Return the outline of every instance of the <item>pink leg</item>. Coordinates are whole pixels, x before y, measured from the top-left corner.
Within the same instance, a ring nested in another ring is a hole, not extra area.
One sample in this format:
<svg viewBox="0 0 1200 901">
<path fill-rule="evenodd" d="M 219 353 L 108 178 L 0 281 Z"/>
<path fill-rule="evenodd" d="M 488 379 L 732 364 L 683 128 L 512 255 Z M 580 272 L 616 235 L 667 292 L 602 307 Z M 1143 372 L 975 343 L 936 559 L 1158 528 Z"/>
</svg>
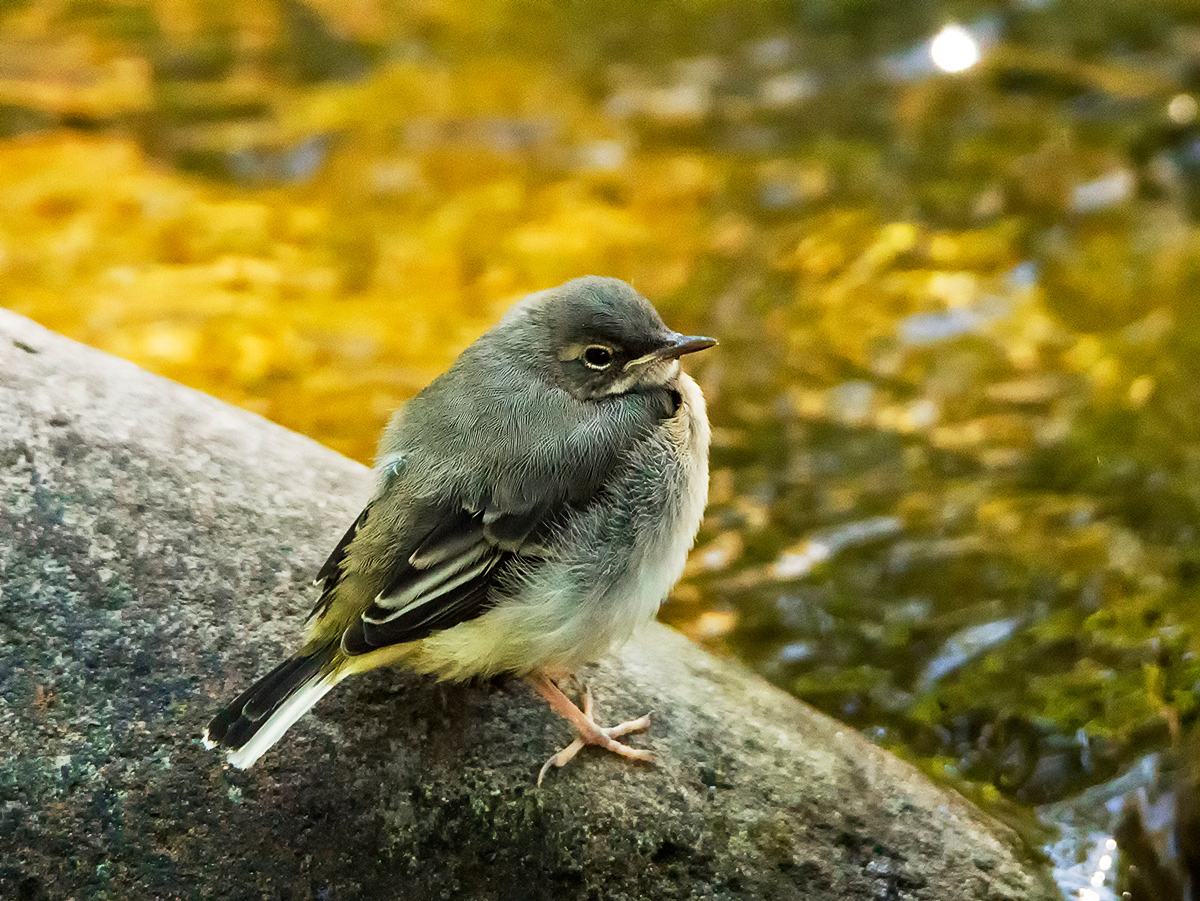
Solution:
<svg viewBox="0 0 1200 901">
<path fill-rule="evenodd" d="M 525 678 L 544 697 L 555 711 L 572 723 L 579 736 L 569 745 L 550 758 L 543 766 L 538 777 L 539 786 L 549 766 L 563 767 L 586 745 L 595 745 L 628 758 L 649 762 L 655 761 L 651 751 L 633 748 L 614 740 L 626 734 L 646 729 L 649 724 L 649 715 L 608 728 L 599 727 L 592 718 L 592 703 L 590 693 L 584 688 L 583 711 L 573 703 L 550 677 L 543 673 L 535 673 Z"/>
</svg>

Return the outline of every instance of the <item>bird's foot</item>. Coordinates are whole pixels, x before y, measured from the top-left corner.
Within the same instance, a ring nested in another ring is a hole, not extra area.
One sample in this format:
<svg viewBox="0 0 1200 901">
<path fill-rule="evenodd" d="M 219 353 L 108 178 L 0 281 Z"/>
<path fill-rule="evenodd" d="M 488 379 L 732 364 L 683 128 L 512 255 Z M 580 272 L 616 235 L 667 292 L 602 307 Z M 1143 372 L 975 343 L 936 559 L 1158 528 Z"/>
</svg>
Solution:
<svg viewBox="0 0 1200 901">
<path fill-rule="evenodd" d="M 579 735 L 573 742 L 549 758 L 541 768 L 538 778 L 539 787 L 550 766 L 563 767 L 587 745 L 594 745 L 627 758 L 652 763 L 656 760 L 654 754 L 649 750 L 633 748 L 616 740 L 622 736 L 647 729 L 650 721 L 650 714 L 610 727 L 601 727 L 592 718 L 592 699 L 587 687 L 583 687 L 583 706 L 582 710 L 571 701 L 552 680 L 542 674 L 528 678 L 530 682 L 547 700 L 555 710 L 571 722 Z"/>
</svg>

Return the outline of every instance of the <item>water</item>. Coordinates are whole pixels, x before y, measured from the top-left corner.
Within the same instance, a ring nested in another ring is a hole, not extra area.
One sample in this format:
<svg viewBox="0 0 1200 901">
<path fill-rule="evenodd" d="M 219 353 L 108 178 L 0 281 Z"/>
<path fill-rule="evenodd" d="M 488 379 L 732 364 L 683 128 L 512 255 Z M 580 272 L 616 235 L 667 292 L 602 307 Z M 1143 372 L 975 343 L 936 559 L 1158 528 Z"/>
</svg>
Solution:
<svg viewBox="0 0 1200 901">
<path fill-rule="evenodd" d="M 829 1 L 796 7 L 781 3 L 498 5 L 425 4 L 415 13 L 378 5 L 239 4 L 237 12 L 140 4 L 53 9 L 34 2 L 0 11 L 0 297 L 50 326 L 271 417 L 365 461 L 390 409 L 424 385 L 518 295 L 591 271 L 631 279 L 680 331 L 718 335 L 722 348 L 694 361 L 715 425 L 711 506 L 691 563 L 662 618 L 916 762 L 1008 819 L 1046 853 L 1067 898 L 1172 897 L 1195 783 L 1184 748 L 1195 741 L 1200 662 L 1200 427 L 1197 200 L 1200 195 L 1200 12 L 1179 2 L 869 3 Z M 930 55 L 952 11 L 962 22 Z"/>
</svg>

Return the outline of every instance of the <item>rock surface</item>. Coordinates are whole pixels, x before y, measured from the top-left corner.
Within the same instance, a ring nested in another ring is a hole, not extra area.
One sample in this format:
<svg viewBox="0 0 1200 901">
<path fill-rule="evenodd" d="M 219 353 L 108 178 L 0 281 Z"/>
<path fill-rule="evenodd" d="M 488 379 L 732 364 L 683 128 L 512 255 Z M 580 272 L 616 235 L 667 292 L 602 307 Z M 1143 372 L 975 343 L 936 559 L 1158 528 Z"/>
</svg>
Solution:
<svg viewBox="0 0 1200 901">
<path fill-rule="evenodd" d="M 854 733 L 657 624 L 587 675 L 601 718 L 615 722 L 654 709 L 652 730 L 634 742 L 652 745 L 661 762 L 651 769 L 589 751 L 535 789 L 538 765 L 569 738 L 568 727 L 522 684 L 449 687 L 393 670 L 344 682 L 251 771 L 234 771 L 200 745 L 199 731 L 219 705 L 294 646 L 314 593 L 308 581 L 366 497 L 369 471 L 296 434 L 52 334 L 9 312 L 0 313 L 0 898 L 556 899 L 762 898 L 1034 901 L 1060 897 L 1007 830 Z"/>
</svg>

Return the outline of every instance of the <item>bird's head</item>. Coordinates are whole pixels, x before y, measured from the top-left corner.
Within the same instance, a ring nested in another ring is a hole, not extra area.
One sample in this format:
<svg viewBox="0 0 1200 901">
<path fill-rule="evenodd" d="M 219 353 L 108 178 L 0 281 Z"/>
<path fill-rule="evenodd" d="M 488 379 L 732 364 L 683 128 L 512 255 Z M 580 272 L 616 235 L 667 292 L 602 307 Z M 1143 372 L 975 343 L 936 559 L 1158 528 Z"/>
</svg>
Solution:
<svg viewBox="0 0 1200 901">
<path fill-rule="evenodd" d="M 521 317 L 536 330 L 543 352 L 549 347 L 549 377 L 579 400 L 597 400 L 620 394 L 672 386 L 679 373 L 679 357 L 716 345 L 714 338 L 681 335 L 666 326 L 652 304 L 628 284 L 617 279 L 588 276 L 531 296 L 522 305 Z"/>
</svg>

